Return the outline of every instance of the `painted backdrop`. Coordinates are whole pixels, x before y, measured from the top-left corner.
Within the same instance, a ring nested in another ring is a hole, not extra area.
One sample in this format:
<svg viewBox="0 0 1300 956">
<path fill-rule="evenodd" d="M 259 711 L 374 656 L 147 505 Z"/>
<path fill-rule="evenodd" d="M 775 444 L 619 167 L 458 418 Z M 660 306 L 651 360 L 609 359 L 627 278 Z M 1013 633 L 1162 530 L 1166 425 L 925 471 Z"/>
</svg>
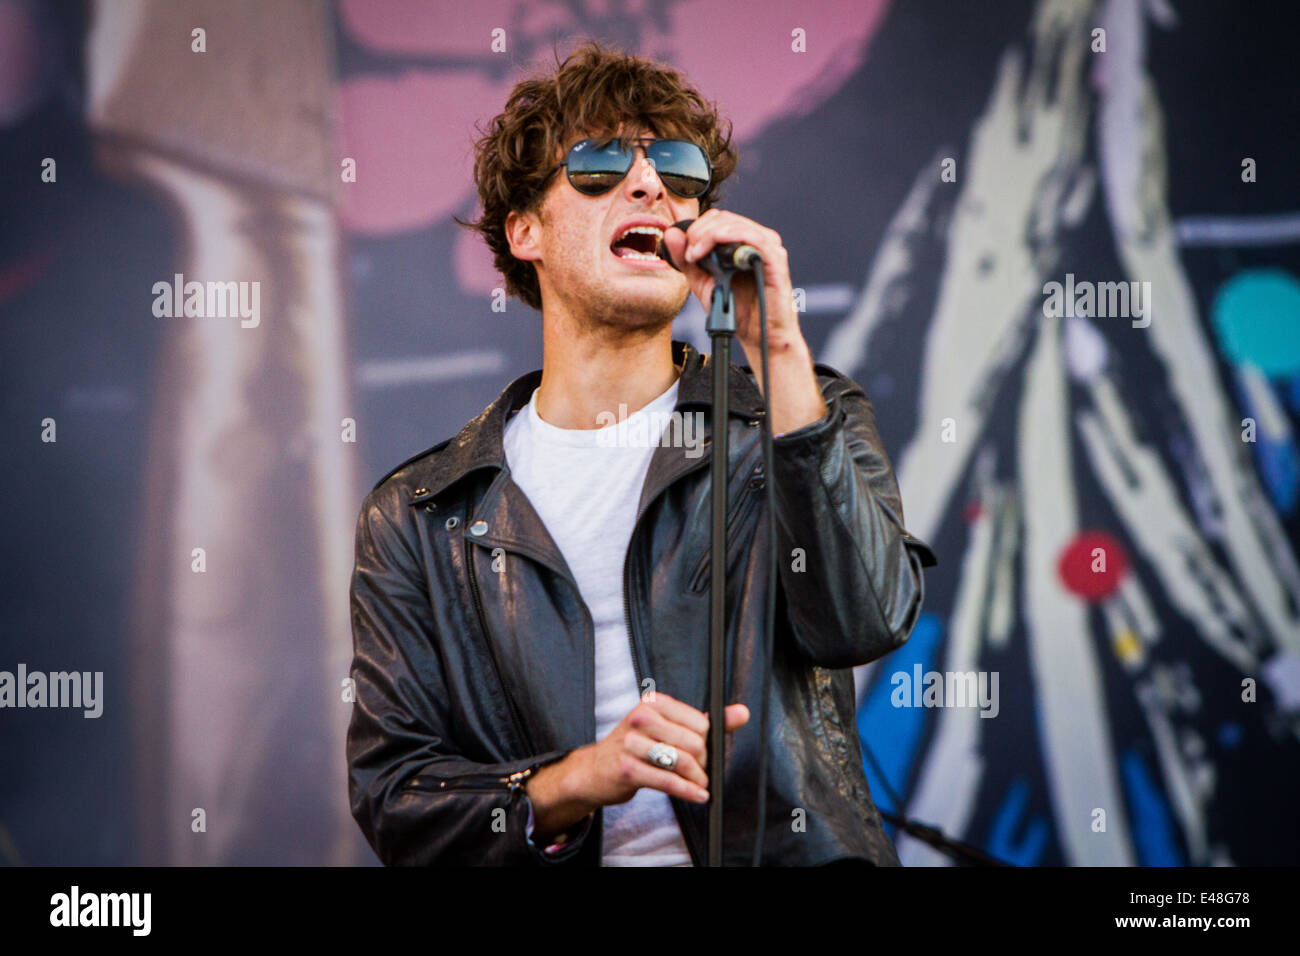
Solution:
<svg viewBox="0 0 1300 956">
<path fill-rule="evenodd" d="M 0 152 L 8 169 L 0 227 L 0 385 L 6 446 L 2 669 L 103 672 L 103 713 L 0 709 L 0 854 L 12 863 L 373 863 L 346 809 L 343 745 L 349 641 L 346 600 L 353 523 L 363 493 L 396 463 L 454 433 L 517 375 L 541 365 L 540 317 L 514 299 L 501 312 L 489 254 L 452 216 L 473 216 L 472 126 L 498 112 L 512 83 L 582 35 L 672 62 L 734 120 L 741 161 L 722 203 L 783 235 L 814 355 L 865 386 L 898 474 L 909 529 L 937 549 L 921 623 L 903 649 L 857 672 L 864 760 L 876 803 L 1021 866 L 1300 863 L 1300 447 L 1300 204 L 1294 15 L 1288 5 L 1152 0 L 909 0 L 549 2 L 372 0 L 276 3 L 138 0 L 83 6 L 0 0 Z M 160 309 L 156 283 L 191 280 L 259 284 L 260 308 L 218 316 Z M 951 706 L 952 675 L 982 676 L 980 706 Z M 904 864 L 944 865 L 946 857 L 896 834 Z M 676 321 L 675 336 L 708 347 L 695 302 Z"/>
</svg>

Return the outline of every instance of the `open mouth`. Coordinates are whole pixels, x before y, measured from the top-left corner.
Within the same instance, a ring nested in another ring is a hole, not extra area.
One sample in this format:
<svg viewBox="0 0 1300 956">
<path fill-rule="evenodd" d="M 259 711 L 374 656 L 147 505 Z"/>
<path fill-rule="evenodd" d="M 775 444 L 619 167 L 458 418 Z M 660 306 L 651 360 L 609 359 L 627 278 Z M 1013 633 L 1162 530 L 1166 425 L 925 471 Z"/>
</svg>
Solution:
<svg viewBox="0 0 1300 956">
<path fill-rule="evenodd" d="M 634 261 L 661 262 L 656 252 L 658 244 L 663 234 L 660 228 L 653 226 L 640 225 L 630 227 L 612 242 L 610 248 L 613 253 L 620 258 Z"/>
</svg>

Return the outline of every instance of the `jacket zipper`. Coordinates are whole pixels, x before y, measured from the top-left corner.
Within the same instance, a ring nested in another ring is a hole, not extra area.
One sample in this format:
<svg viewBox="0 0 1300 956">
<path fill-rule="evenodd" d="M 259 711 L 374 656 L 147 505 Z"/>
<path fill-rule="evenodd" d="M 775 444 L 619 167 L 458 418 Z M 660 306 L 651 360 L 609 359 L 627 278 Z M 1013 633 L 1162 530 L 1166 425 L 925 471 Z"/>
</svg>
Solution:
<svg viewBox="0 0 1300 956">
<path fill-rule="evenodd" d="M 503 776 L 488 774 L 470 774 L 438 780 L 437 786 L 421 782 L 421 777 L 416 777 L 407 783 L 406 789 L 433 792 L 494 792 L 506 790 L 512 793 L 519 791 L 533 772 L 531 768 Z"/>
<path fill-rule="evenodd" d="M 745 485 L 741 490 L 739 499 L 728 515 L 725 528 L 729 532 L 739 524 L 741 516 L 746 513 L 749 506 L 757 497 L 758 488 L 753 485 L 755 478 L 763 478 L 763 466 L 761 461 L 745 480 Z M 711 551 L 707 549 L 699 560 L 688 584 L 688 589 L 694 593 L 702 590 L 704 583 L 704 576 L 710 565 Z M 730 549 L 727 555 L 728 563 L 731 557 Z"/>
<path fill-rule="evenodd" d="M 513 698 L 508 689 L 502 676 L 492 647 L 473 566 L 474 562 L 473 545 L 466 543 L 466 565 L 477 616 L 490 658 L 510 714 L 517 736 L 524 744 L 529 755 L 537 752 L 530 735 L 526 731 L 514 704 Z"/>
<path fill-rule="evenodd" d="M 630 612 L 629 587 L 629 568 L 625 566 L 623 578 L 623 590 L 625 622 L 628 632 L 629 646 L 636 679 L 638 697 L 644 692 L 634 633 L 634 625 Z M 634 554 L 631 544 L 635 537 L 635 526 L 629 541 L 628 558 L 628 564 Z"/>
<path fill-rule="evenodd" d="M 629 585 L 629 563 L 635 552 L 633 546 L 643 512 L 638 517 L 631 532 L 623 576 L 623 599 L 625 623 L 628 633 L 630 650 L 637 682 L 638 696 L 642 693 L 642 675 L 637 654 L 634 626 L 630 612 Z M 675 478 L 674 483 L 708 463 L 708 458 L 701 456 L 701 460 Z M 647 503 L 647 512 L 654 501 Z M 668 489 L 661 489 L 660 494 Z"/>
</svg>

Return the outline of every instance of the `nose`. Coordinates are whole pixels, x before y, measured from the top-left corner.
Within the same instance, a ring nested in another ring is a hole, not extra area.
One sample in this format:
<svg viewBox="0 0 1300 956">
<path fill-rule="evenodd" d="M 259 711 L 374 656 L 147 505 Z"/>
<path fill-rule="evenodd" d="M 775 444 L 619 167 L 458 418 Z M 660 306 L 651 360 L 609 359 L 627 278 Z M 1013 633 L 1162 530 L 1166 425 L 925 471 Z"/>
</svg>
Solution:
<svg viewBox="0 0 1300 956">
<path fill-rule="evenodd" d="M 659 199 L 665 196 L 666 191 L 657 173 L 654 162 L 649 157 L 644 144 L 637 144 L 636 158 L 624 181 L 631 198 L 643 198 L 647 196 L 653 199 Z"/>
</svg>

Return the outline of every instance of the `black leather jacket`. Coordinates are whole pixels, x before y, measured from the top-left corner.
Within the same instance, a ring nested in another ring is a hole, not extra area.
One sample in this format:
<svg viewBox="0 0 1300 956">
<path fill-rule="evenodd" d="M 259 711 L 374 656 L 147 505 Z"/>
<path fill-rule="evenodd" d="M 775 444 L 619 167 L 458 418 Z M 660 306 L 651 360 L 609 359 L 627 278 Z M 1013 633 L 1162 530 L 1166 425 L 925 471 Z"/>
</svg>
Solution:
<svg viewBox="0 0 1300 956">
<path fill-rule="evenodd" d="M 594 741 L 594 624 L 562 555 L 507 468 L 502 433 L 510 412 L 526 404 L 542 373 L 535 371 L 516 380 L 459 434 L 398 466 L 367 495 L 359 516 L 351 597 L 356 697 L 347 739 L 351 812 L 384 864 L 600 865 L 600 816 L 558 856 L 547 856 L 524 836 L 529 810 L 525 781 L 534 770 Z M 829 411 L 825 418 L 774 440 L 778 581 L 768 740 L 758 740 L 767 559 L 760 395 L 748 368 L 731 366 L 727 703 L 746 703 L 751 721 L 727 737 L 724 862 L 749 866 L 755 823 L 759 743 L 769 749 L 764 865 L 816 865 L 847 857 L 899 865 L 868 790 L 857 735 L 853 667 L 879 658 L 907 641 L 924 599 L 922 567 L 936 563 L 929 546 L 905 532 L 899 493 L 866 396 L 854 382 L 824 364 L 815 367 Z M 709 453 L 663 443 L 652 454 L 624 569 L 625 601 L 638 680 L 706 712 L 709 572 Z M 674 359 L 682 365 L 676 409 L 703 412 L 707 442 L 712 362 L 686 343 L 673 342 Z M 670 799 L 696 866 L 707 859 L 707 805 Z"/>
</svg>

